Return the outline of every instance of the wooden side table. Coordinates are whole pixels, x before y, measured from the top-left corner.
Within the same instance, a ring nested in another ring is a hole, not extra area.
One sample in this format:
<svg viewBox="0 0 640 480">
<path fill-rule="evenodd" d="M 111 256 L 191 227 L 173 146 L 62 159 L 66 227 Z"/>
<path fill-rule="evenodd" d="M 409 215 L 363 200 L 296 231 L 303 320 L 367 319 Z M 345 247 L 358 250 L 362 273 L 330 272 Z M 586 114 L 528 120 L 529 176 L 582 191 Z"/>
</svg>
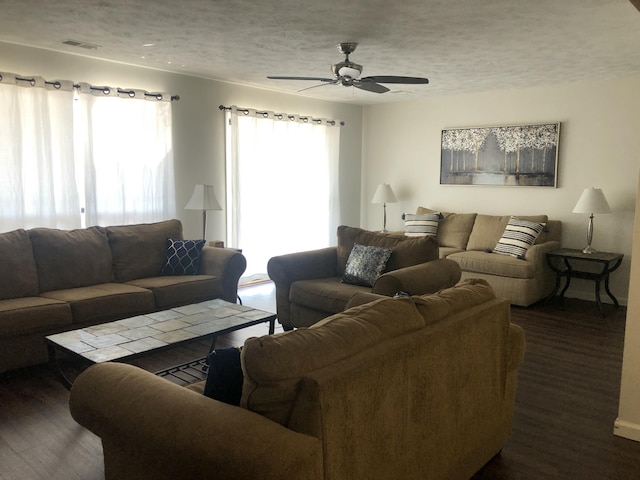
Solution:
<svg viewBox="0 0 640 480">
<path fill-rule="evenodd" d="M 560 294 L 560 299 L 563 303 L 565 293 L 569 287 L 572 278 L 586 279 L 595 281 L 595 296 L 601 315 L 606 316 L 600 297 L 600 286 L 603 279 L 607 295 L 613 300 L 616 310 L 620 305 L 609 289 L 609 275 L 620 266 L 624 255 L 619 253 L 597 252 L 588 254 L 576 249 L 563 248 L 546 253 L 546 261 L 549 266 L 556 274 L 556 284 L 552 293 L 547 297 L 546 302 L 556 295 L 560 287 L 561 279 L 566 277 L 566 282 Z M 600 270 L 580 269 L 590 264 L 597 264 Z"/>
</svg>

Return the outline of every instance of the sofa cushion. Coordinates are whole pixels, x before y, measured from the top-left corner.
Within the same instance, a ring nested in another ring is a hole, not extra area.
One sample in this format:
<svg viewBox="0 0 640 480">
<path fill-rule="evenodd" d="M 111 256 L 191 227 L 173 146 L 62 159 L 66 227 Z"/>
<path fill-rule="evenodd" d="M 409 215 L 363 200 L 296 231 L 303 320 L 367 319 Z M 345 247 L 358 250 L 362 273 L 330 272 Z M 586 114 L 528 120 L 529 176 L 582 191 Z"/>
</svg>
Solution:
<svg viewBox="0 0 640 480">
<path fill-rule="evenodd" d="M 442 247 L 449 247 L 463 250 L 467 248 L 467 244 L 475 221 L 476 215 L 475 213 L 462 214 L 458 213 L 441 212 L 442 218 L 439 223 L 437 235 L 438 244 Z M 423 207 L 417 207 L 416 214 L 438 213 L 439 212 Z"/>
<path fill-rule="evenodd" d="M 475 250 L 482 251 L 491 250 L 495 247 L 502 235 L 511 217 L 512 216 L 498 216 L 478 214 L 475 221 L 466 250 Z M 537 215 L 535 216 L 516 216 L 520 219 L 538 223 L 546 223 L 548 219 L 546 215 Z"/>
<path fill-rule="evenodd" d="M 307 308 L 331 314 L 339 313 L 345 310 L 347 303 L 353 294 L 360 292 L 370 292 L 371 288 L 355 285 L 342 283 L 340 277 L 329 277 L 320 279 L 302 280 L 294 282 L 291 286 L 289 295 L 289 299 L 292 304 L 302 305 Z"/>
<path fill-rule="evenodd" d="M 72 326 L 72 312 L 69 304 L 65 302 L 41 297 L 23 297 L 4 300 L 0 300 L 0 337 L 8 337 L 26 335 L 36 332 L 49 332 Z"/>
<path fill-rule="evenodd" d="M 33 253 L 38 273 L 40 291 L 44 292 L 74 288 L 106 283 L 113 281 L 111 251 L 104 230 L 100 227 L 90 227 L 85 229 L 69 230 L 63 230 L 43 228 L 35 228 L 28 231 L 33 247 Z"/>
<path fill-rule="evenodd" d="M 2 272 L 0 275 L 0 300 L 5 299 L 32 296 L 38 296 L 39 288 L 36 264 L 33 255 L 32 245 L 28 233 L 22 229 L 13 231 L 0 234 L 0 264 L 2 267 Z"/>
<path fill-rule="evenodd" d="M 446 258 L 450 255 L 454 253 L 457 253 L 465 250 L 457 248 L 449 247 L 439 247 L 439 257 L 442 258 Z"/>
<path fill-rule="evenodd" d="M 502 236 L 498 241 L 492 253 L 515 256 L 514 257 L 523 259 L 527 251 L 534 243 L 541 232 L 543 231 L 545 224 L 527 221 L 515 217 L 511 217 L 506 226 Z"/>
<path fill-rule="evenodd" d="M 424 327 L 424 321 L 410 298 L 385 299 L 356 307 L 325 319 L 308 328 L 246 340 L 241 355 L 244 378 L 241 406 L 258 413 L 286 426 L 302 380 L 305 375 L 357 354 L 384 341 Z"/>
<path fill-rule="evenodd" d="M 105 227 L 113 258 L 113 268 L 116 282 L 124 282 L 141 278 L 160 276 L 166 252 L 166 243 L 168 238 L 182 239 L 182 225 L 180 221 L 175 219 L 156 223 Z"/>
<path fill-rule="evenodd" d="M 442 216 L 438 211 L 438 213 L 418 214 L 403 214 L 406 237 L 407 236 L 424 236 L 428 235 L 432 236 L 436 236 L 437 234 L 439 223 Z"/>
<path fill-rule="evenodd" d="M 342 280 L 345 283 L 372 287 L 375 282 L 380 276 L 385 269 L 388 260 L 392 252 L 391 248 L 378 247 L 372 246 L 364 246 L 359 244 L 355 244 L 348 258 Z"/>
<path fill-rule="evenodd" d="M 463 252 L 455 253 L 448 256 L 447 259 L 456 261 L 464 272 L 479 273 L 513 278 L 526 279 L 534 278 L 536 274 L 536 264 L 530 261 L 526 261 L 507 255 L 497 255 L 492 253 L 470 250 Z"/>
<path fill-rule="evenodd" d="M 344 273 L 348 257 L 355 244 L 392 248 L 393 251 L 387 263 L 385 271 L 390 271 L 438 259 L 438 245 L 436 239 L 430 236 L 422 237 L 408 237 L 401 233 L 397 234 L 367 231 L 356 227 L 339 226 L 337 233 L 338 237 L 337 254 L 337 271 L 340 276 Z"/>
<path fill-rule="evenodd" d="M 206 240 L 181 240 L 169 238 L 166 240 L 167 246 L 164 263 L 161 272 L 162 275 L 194 275 L 199 274 L 201 258 L 201 253 Z"/>
<path fill-rule="evenodd" d="M 197 303 L 221 296 L 223 291 L 222 278 L 208 275 L 185 275 L 183 276 L 163 276 L 139 279 L 126 282 L 129 285 L 149 290 L 154 294 L 156 308 L 161 309 L 165 309 L 180 305 L 192 303 Z"/>
<path fill-rule="evenodd" d="M 150 312 L 155 310 L 154 296 L 151 291 L 130 285 L 114 283 L 103 284 L 42 293 L 44 297 L 69 303 L 73 314 L 73 321 L 75 325 L 82 324 L 93 324 L 102 323 Z"/>
</svg>

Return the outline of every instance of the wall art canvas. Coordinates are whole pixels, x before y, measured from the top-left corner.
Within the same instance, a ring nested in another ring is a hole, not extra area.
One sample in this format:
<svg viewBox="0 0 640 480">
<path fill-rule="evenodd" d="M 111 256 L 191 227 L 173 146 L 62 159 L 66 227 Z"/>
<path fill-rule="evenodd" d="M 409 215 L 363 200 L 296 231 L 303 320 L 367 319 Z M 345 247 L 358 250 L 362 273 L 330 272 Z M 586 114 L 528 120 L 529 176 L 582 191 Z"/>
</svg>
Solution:
<svg viewBox="0 0 640 480">
<path fill-rule="evenodd" d="M 448 129 L 442 131 L 441 150 L 441 164 L 440 185 L 484 185 L 557 187 L 557 177 L 558 149 L 560 123 L 511 126 Z"/>
</svg>

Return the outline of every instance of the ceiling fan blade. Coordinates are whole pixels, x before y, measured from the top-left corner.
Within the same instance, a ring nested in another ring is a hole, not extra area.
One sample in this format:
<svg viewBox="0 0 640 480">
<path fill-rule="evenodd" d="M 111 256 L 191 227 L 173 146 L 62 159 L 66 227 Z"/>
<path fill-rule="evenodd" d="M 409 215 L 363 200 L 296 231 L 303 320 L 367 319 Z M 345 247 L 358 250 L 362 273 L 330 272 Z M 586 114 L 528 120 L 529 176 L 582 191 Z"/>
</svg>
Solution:
<svg viewBox="0 0 640 480">
<path fill-rule="evenodd" d="M 428 84 L 429 80 L 426 78 L 415 77 L 395 76 L 370 76 L 362 79 L 378 83 L 385 83 L 408 84 Z"/>
<path fill-rule="evenodd" d="M 353 86 L 360 89 L 375 93 L 384 93 L 390 90 L 389 88 L 374 82 L 367 78 L 359 80 L 353 81 Z"/>
<path fill-rule="evenodd" d="M 333 82 L 336 80 L 334 79 L 319 77 L 302 77 L 280 76 L 267 76 L 268 79 L 285 80 L 307 80 L 325 82 Z"/>
<path fill-rule="evenodd" d="M 338 80 L 333 80 L 335 81 L 328 82 L 326 81 L 322 83 L 312 86 L 304 88 L 300 90 L 297 91 L 299 92 L 305 91 L 307 90 L 316 88 L 321 87 L 327 85 L 336 84 L 340 81 Z"/>
</svg>

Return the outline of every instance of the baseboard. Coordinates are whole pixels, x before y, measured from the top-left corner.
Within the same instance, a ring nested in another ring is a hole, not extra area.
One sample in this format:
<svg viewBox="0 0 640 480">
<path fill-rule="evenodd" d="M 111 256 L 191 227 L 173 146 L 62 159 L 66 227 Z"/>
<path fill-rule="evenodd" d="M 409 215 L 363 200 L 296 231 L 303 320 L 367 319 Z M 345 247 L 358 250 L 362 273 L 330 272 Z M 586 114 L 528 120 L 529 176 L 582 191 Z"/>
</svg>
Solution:
<svg viewBox="0 0 640 480">
<path fill-rule="evenodd" d="M 588 301 L 595 302 L 595 295 L 593 290 L 589 291 L 584 291 L 576 289 L 576 291 L 566 293 L 565 298 L 575 298 L 579 300 L 583 300 Z M 613 303 L 606 293 L 603 287 L 601 294 L 601 302 L 604 304 L 608 304 L 613 305 Z M 616 295 L 617 300 L 621 306 L 627 306 L 627 297 L 619 297 Z"/>
<path fill-rule="evenodd" d="M 622 420 L 621 421 L 619 418 L 614 421 L 614 435 L 636 441 L 640 443 L 640 425 Z"/>
</svg>

